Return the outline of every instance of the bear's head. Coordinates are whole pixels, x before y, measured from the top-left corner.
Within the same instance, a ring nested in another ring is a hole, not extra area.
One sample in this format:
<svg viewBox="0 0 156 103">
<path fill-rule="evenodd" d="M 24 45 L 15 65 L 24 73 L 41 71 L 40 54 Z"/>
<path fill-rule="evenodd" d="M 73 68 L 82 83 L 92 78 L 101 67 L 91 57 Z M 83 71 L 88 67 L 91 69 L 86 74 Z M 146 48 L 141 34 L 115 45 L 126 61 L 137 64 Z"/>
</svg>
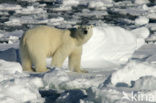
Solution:
<svg viewBox="0 0 156 103">
<path fill-rule="evenodd" d="M 71 31 L 71 32 L 70 36 L 75 39 L 76 39 L 78 44 L 81 45 L 87 42 L 91 37 L 93 33 L 93 25 L 83 25 L 79 26 L 75 26 L 77 27 L 74 29 L 69 30 Z"/>
</svg>

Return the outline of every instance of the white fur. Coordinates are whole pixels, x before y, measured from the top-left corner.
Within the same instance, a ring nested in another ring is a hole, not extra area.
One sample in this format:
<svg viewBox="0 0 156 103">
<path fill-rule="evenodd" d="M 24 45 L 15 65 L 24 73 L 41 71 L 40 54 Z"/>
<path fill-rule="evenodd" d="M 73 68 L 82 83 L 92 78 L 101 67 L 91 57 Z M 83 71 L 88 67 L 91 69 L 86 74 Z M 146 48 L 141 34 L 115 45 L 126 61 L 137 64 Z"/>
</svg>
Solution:
<svg viewBox="0 0 156 103">
<path fill-rule="evenodd" d="M 59 67 L 61 67 L 65 59 L 65 58 L 69 56 L 69 68 L 74 71 L 77 72 L 85 72 L 85 71 L 80 69 L 81 56 L 82 50 L 82 45 L 86 42 L 88 41 L 92 34 L 92 26 L 82 26 L 77 28 L 75 33 L 76 37 L 72 37 L 71 35 L 72 31 L 68 30 L 63 30 L 46 26 L 41 26 L 34 28 L 27 31 L 23 36 L 20 43 L 20 50 L 22 65 L 23 69 L 27 71 L 33 71 L 32 66 L 33 63 L 35 66 L 35 71 L 38 72 L 43 72 L 47 71 L 46 64 L 46 59 L 47 57 L 51 57 L 53 58 L 52 62 L 52 66 Z M 83 34 L 83 30 L 85 29 L 89 32 L 87 34 Z M 76 36 L 79 35 L 81 36 Z"/>
</svg>

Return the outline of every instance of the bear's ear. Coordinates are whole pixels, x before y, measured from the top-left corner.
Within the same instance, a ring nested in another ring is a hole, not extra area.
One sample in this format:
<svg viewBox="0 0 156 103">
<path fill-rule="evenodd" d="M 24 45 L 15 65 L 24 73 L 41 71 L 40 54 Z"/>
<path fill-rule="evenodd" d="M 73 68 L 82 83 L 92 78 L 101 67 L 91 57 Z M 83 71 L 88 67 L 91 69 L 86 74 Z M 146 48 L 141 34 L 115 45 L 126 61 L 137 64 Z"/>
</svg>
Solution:
<svg viewBox="0 0 156 103">
<path fill-rule="evenodd" d="M 89 25 L 87 28 L 88 30 L 94 27 L 92 26 L 94 25 Z"/>
<path fill-rule="evenodd" d="M 74 26 L 76 29 L 80 28 L 80 25 L 76 25 Z"/>
<path fill-rule="evenodd" d="M 93 28 L 95 26 L 91 25 L 90 24 L 90 28 Z"/>
</svg>

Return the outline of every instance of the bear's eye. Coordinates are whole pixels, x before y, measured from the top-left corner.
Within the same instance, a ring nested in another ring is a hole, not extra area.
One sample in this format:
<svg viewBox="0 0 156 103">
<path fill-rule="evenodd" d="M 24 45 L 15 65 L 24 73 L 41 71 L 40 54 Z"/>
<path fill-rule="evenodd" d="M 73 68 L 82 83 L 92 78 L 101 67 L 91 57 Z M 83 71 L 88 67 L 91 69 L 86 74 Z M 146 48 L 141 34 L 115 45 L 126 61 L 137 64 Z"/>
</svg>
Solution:
<svg viewBox="0 0 156 103">
<path fill-rule="evenodd" d="M 86 30 L 84 30 L 84 34 L 87 34 L 89 32 Z"/>
</svg>

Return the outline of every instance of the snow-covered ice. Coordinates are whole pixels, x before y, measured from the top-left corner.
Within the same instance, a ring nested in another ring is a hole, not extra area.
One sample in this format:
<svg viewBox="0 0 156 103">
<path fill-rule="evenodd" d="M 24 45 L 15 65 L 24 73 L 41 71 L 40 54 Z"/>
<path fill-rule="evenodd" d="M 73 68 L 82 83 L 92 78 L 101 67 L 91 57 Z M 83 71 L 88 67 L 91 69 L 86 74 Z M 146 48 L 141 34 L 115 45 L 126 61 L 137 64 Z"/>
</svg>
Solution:
<svg viewBox="0 0 156 103">
<path fill-rule="evenodd" d="M 129 85 L 131 85 L 131 82 L 136 80 L 140 78 L 140 77 L 147 76 L 154 76 L 155 78 L 156 74 L 156 71 L 155 66 L 154 66 L 151 64 L 144 62 L 146 63 L 138 63 L 133 61 L 131 62 L 130 62 L 124 67 L 123 68 L 118 70 L 111 75 L 111 82 L 113 85 L 117 85 L 119 83 L 125 83 Z"/>
<path fill-rule="evenodd" d="M 0 65 L 1 71 L 0 72 L 14 73 L 17 72 L 22 72 L 22 68 L 20 64 L 15 62 L 9 62 L 2 60 L 0 60 Z"/>
<path fill-rule="evenodd" d="M 145 25 L 149 23 L 149 19 L 146 17 L 140 17 L 135 19 L 135 24 L 138 25 Z"/>
<path fill-rule="evenodd" d="M 120 27 L 116 27 L 107 25 L 104 26 L 100 25 L 102 26 L 98 26 L 93 29 L 93 35 L 91 39 L 84 45 L 84 49 L 82 59 L 83 62 L 82 62 L 85 68 L 93 68 L 91 67 L 85 67 L 85 65 L 88 65 L 84 62 L 91 61 L 96 62 L 95 64 L 97 63 L 96 61 L 103 63 L 103 61 L 107 61 L 115 63 L 124 63 L 128 61 L 128 60 L 132 55 L 135 50 L 140 47 L 145 43 L 141 43 L 137 41 L 140 40 L 144 41 L 144 40 L 149 34 L 149 30 L 145 28 L 143 28 L 137 29 L 132 32 L 131 32 Z"/>
<path fill-rule="evenodd" d="M 145 4 L 149 3 L 149 0 L 131 0 L 136 4 Z"/>
<path fill-rule="evenodd" d="M 0 90 L 1 94 L 0 95 L 1 103 L 20 103 L 29 102 L 31 101 L 33 103 L 39 102 L 43 102 L 45 100 L 43 99 L 42 99 L 37 88 L 36 86 L 35 88 L 35 85 L 25 78 L 20 78 L 18 79 L 14 79 L 6 81 L 2 81 L 0 84 Z"/>
<path fill-rule="evenodd" d="M 2 4 L 4 3 L 0 4 L 0 10 L 17 10 L 23 8 L 19 5 L 9 4 L 4 4 L 6 3 Z"/>
<path fill-rule="evenodd" d="M 133 88 L 140 90 L 143 90 L 141 89 L 146 90 L 155 90 L 156 89 L 155 86 L 156 82 L 155 84 L 156 80 L 156 77 L 152 76 L 143 76 L 141 77 L 135 81 L 134 85 L 133 83 Z"/>
<path fill-rule="evenodd" d="M 155 0 L 15 0 L 2 0 L 0 4 L 0 103 L 147 103 L 156 102 L 156 60 L 156 44 L 155 46 L 156 38 L 156 4 Z M 23 71 L 21 66 L 18 47 L 20 38 L 26 30 L 37 25 L 46 25 L 66 29 L 71 28 L 80 24 L 92 24 L 94 25 L 92 38 L 83 46 L 82 64 L 82 68 L 90 72 L 84 74 L 72 72 L 67 68 L 67 60 L 62 68 L 58 68 L 50 67 L 49 63 L 49 59 L 47 59 L 47 66 L 49 67 L 49 71 L 42 73 L 32 73 Z"/>
<path fill-rule="evenodd" d="M 29 74 L 22 73 L 22 69 L 20 64 L 18 63 L 11 62 L 7 62 L 3 60 L 0 60 L 0 92 L 1 92 L 0 97 L 1 103 L 20 103 L 29 102 L 31 101 L 33 103 L 39 102 L 43 102 L 45 100 L 41 98 L 41 97 L 38 90 L 39 87 L 43 87 L 43 83 L 41 79 L 41 78 L 36 77 L 32 78 Z"/>
</svg>

